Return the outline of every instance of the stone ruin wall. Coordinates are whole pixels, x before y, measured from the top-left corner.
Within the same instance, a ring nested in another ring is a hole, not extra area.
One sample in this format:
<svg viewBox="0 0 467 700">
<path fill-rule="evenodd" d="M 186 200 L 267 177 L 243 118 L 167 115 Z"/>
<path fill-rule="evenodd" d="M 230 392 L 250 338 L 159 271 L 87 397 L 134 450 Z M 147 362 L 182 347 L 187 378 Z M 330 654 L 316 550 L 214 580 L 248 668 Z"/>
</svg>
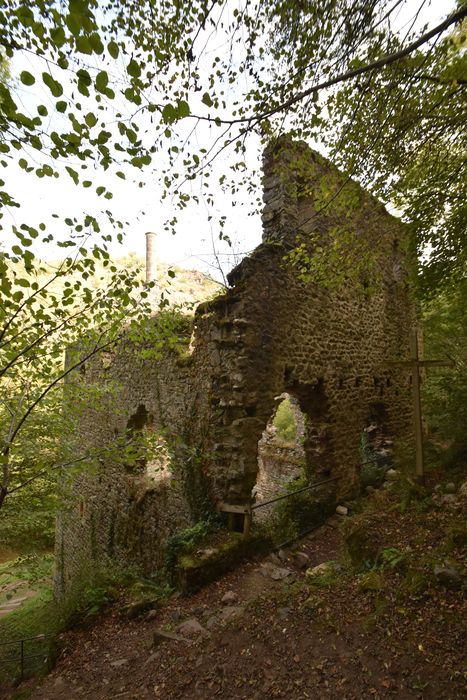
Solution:
<svg viewBox="0 0 467 700">
<path fill-rule="evenodd" d="M 404 259 L 404 227 L 355 184 L 360 203 L 351 216 L 353 225 L 365 235 L 370 231 L 377 242 L 378 283 L 371 295 L 349 283 L 332 292 L 315 283 L 301 281 L 296 269 L 284 263 L 284 255 L 294 246 L 298 231 L 302 241 L 316 231 L 324 242 L 329 228 L 349 225 L 345 213 L 328 210 L 320 214 L 316 196 L 322 179 L 337 173 L 333 167 L 303 144 L 286 141 L 265 153 L 264 242 L 229 275 L 230 288 L 221 296 L 197 306 L 190 356 L 181 357 L 170 351 L 161 359 L 143 359 L 129 343 L 105 364 L 98 358 L 87 367 L 83 382 L 114 383 L 119 389 L 104 412 L 89 411 L 81 423 L 81 445 L 105 445 L 118 434 L 124 434 L 130 420 L 142 405 L 154 428 L 163 431 L 174 456 L 175 474 L 145 488 L 139 478 L 104 460 L 96 473 L 80 475 L 71 482 L 72 504 L 59 518 L 57 530 L 57 592 L 61 592 L 110 557 L 150 572 L 163 565 L 165 546 L 170 535 L 202 517 L 205 506 L 215 508 L 219 502 L 248 503 L 258 474 L 258 442 L 276 406 L 276 398 L 286 391 L 296 400 L 307 419 L 304 446 L 308 479 L 336 478 L 335 499 L 353 493 L 358 487 L 360 436 L 375 410 L 383 417 L 387 435 L 406 436 L 410 423 L 410 390 L 406 373 L 386 362 L 406 357 L 409 333 L 414 317 Z"/>
</svg>

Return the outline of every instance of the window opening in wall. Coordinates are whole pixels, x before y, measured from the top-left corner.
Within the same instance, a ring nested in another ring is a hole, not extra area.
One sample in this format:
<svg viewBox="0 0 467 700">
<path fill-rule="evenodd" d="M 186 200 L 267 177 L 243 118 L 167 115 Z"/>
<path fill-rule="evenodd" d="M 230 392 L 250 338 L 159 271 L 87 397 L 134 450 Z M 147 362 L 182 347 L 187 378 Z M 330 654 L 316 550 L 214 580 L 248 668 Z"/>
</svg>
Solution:
<svg viewBox="0 0 467 700">
<path fill-rule="evenodd" d="M 171 473 L 170 469 L 172 458 L 167 442 L 162 432 L 157 430 L 154 415 L 148 412 L 144 404 L 140 404 L 135 412 L 129 418 L 126 431 L 127 443 L 127 452 L 130 458 L 126 468 L 129 473 L 145 478 L 150 485 L 170 478 Z"/>
<path fill-rule="evenodd" d="M 279 397 L 279 402 L 276 409 L 267 424 L 258 445 L 258 471 L 257 482 L 252 493 L 256 503 L 267 501 L 283 493 L 288 487 L 293 488 L 294 483 L 298 483 L 305 475 L 305 460 L 304 440 L 305 430 L 305 416 L 300 409 L 297 399 L 289 394 L 285 393 Z M 256 510 L 258 519 L 267 519 L 271 509 L 267 506 Z"/>
</svg>

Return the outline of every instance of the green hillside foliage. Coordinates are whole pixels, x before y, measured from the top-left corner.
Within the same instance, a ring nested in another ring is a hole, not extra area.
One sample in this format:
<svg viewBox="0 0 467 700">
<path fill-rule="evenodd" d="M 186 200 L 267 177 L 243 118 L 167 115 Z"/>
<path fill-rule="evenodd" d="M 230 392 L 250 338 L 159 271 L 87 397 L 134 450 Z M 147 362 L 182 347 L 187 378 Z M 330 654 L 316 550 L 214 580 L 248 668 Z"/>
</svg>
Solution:
<svg viewBox="0 0 467 700">
<path fill-rule="evenodd" d="M 467 287 L 467 283 L 464 279 L 452 294 L 441 294 L 424 307 L 425 344 L 424 353 L 427 359 L 452 359 L 455 363 L 454 367 L 440 367 L 427 369 L 426 381 L 422 383 L 423 391 L 423 403 L 430 441 L 436 463 L 440 460 L 447 466 L 456 466 L 467 471 Z"/>
<path fill-rule="evenodd" d="M 278 407 L 272 423 L 277 428 L 277 436 L 282 440 L 286 442 L 293 442 L 296 437 L 296 425 L 294 416 L 289 399 L 284 399 Z"/>
</svg>

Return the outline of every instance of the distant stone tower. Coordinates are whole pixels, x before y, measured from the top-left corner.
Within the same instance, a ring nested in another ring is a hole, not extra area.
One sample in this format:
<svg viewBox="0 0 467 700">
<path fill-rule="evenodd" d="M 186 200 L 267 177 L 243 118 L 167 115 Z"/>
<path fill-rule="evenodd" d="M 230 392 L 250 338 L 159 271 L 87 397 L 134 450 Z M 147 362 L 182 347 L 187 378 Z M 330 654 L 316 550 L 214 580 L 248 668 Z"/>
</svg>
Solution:
<svg viewBox="0 0 467 700">
<path fill-rule="evenodd" d="M 146 234 L 146 275 L 145 280 L 147 285 L 151 283 L 156 283 L 151 292 L 151 304 L 155 310 L 159 301 L 159 291 L 157 285 L 157 268 L 156 247 L 157 233 L 149 231 Z"/>
</svg>

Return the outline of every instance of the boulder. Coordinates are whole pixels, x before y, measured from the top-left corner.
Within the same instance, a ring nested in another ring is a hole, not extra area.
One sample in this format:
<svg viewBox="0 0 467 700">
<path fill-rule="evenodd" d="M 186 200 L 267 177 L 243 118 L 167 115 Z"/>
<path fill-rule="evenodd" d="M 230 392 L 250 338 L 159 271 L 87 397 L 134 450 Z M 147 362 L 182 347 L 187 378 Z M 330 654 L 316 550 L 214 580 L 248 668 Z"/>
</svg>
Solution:
<svg viewBox="0 0 467 700">
<path fill-rule="evenodd" d="M 375 571 L 371 571 L 360 575 L 358 583 L 358 589 L 363 592 L 369 592 L 380 591 L 384 589 L 384 580 L 383 576 L 379 573 Z"/>
<path fill-rule="evenodd" d="M 276 566 L 270 562 L 264 562 L 260 568 L 260 572 L 265 578 L 269 578 L 275 581 L 285 580 L 294 573 L 291 570 L 286 568 Z"/>
<path fill-rule="evenodd" d="M 400 473 L 398 470 L 392 469 L 390 469 L 386 472 L 385 477 L 386 481 L 390 481 L 392 482 L 398 480 Z"/>
<path fill-rule="evenodd" d="M 295 552 L 294 557 L 294 561 L 297 567 L 301 569 L 305 569 L 308 567 L 310 559 L 308 555 L 306 553 L 302 552 L 298 551 L 300 552 Z"/>
<path fill-rule="evenodd" d="M 438 565 L 434 567 L 434 574 L 436 579 L 439 584 L 446 588 L 454 590 L 458 590 L 462 584 L 462 577 L 458 570 L 451 566 L 447 565 L 438 566 Z"/>
<path fill-rule="evenodd" d="M 226 606 L 235 604 L 237 602 L 238 598 L 237 594 L 233 591 L 230 590 L 225 593 L 221 600 L 222 604 Z"/>
<path fill-rule="evenodd" d="M 153 646 L 157 646 L 161 641 L 165 640 L 178 641 L 190 644 L 191 640 L 187 638 L 173 633 L 158 629 L 156 629 L 153 634 Z"/>
<path fill-rule="evenodd" d="M 311 579 L 320 576 L 324 575 L 330 572 L 335 570 L 335 562 L 331 561 L 327 561 L 329 562 L 324 562 L 318 565 L 311 568 L 307 569 L 306 573 L 306 577 Z"/>
<path fill-rule="evenodd" d="M 455 494 L 448 493 L 441 496 L 440 501 L 441 504 L 449 507 L 453 507 L 457 506 L 458 503 L 457 498 Z"/>
<path fill-rule="evenodd" d="M 199 635 L 206 635 L 207 633 L 206 629 L 202 626 L 196 618 L 190 618 L 182 623 L 177 629 L 180 634 L 187 637 L 191 637 Z"/>
<path fill-rule="evenodd" d="M 288 558 L 286 553 L 284 550 L 280 549 L 277 553 L 277 555 L 280 561 L 283 563 L 287 562 Z"/>
</svg>

